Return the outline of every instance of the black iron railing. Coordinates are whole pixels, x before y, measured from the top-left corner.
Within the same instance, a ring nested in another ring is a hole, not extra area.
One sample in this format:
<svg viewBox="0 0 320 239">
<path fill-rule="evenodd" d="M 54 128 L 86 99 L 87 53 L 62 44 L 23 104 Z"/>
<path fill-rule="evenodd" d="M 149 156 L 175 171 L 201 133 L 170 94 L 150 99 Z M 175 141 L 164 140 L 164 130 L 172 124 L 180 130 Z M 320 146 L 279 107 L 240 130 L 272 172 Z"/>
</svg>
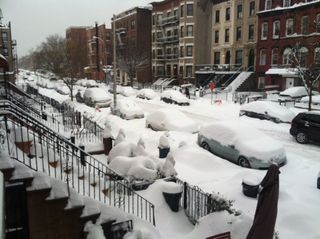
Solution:
<svg viewBox="0 0 320 239">
<path fill-rule="evenodd" d="M 50 176 L 66 182 L 68 186 L 74 188 L 79 194 L 91 197 L 107 204 L 121 209 L 128 213 L 131 213 L 154 224 L 155 224 L 154 205 L 133 191 L 126 180 L 104 164 L 100 162 L 64 137 L 60 135 L 46 126 L 19 107 L 12 103 L 6 100 L 0 100 L 0 107 L 2 120 L 7 132 L 7 142 L 13 142 L 8 145 L 8 150 L 16 159 L 34 170 L 44 172 Z"/>
</svg>

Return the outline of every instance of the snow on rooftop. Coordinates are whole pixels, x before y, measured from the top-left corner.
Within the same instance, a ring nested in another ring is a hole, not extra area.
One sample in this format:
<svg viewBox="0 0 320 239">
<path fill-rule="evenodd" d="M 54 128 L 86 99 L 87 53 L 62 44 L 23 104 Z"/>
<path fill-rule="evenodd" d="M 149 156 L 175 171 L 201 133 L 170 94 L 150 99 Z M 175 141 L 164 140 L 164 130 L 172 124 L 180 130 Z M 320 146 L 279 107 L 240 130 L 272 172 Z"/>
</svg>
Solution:
<svg viewBox="0 0 320 239">
<path fill-rule="evenodd" d="M 290 6 L 285 7 L 283 6 L 278 6 L 274 8 L 257 12 L 257 14 L 259 14 L 275 11 L 292 10 L 302 7 L 303 7 L 320 3 L 320 0 L 312 0 L 314 1 L 310 1 L 306 2 L 302 1 L 298 3 L 296 3 Z"/>
<path fill-rule="evenodd" d="M 298 76 L 298 70 L 295 68 L 271 68 L 265 72 L 265 74 L 274 75 L 291 76 Z"/>
</svg>

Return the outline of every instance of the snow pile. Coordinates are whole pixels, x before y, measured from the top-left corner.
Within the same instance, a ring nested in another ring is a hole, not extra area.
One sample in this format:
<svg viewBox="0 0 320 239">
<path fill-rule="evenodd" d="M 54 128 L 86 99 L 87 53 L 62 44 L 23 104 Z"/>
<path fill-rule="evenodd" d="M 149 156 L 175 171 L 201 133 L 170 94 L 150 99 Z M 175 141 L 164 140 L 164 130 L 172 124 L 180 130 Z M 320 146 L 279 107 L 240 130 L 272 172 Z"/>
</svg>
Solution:
<svg viewBox="0 0 320 239">
<path fill-rule="evenodd" d="M 70 189 L 70 194 L 68 200 L 67 207 L 66 205 L 65 209 L 70 209 L 74 207 L 83 206 L 84 206 L 84 202 L 82 196 L 79 195 L 75 190 L 70 188 L 69 191 Z"/>
<path fill-rule="evenodd" d="M 109 167 L 122 176 L 126 177 L 129 181 L 138 180 L 154 181 L 157 177 L 157 166 L 154 161 L 150 158 L 145 156 L 127 157 L 123 156 L 119 156 L 115 158 L 114 158 L 109 165 Z"/>
<path fill-rule="evenodd" d="M 312 96 L 312 104 L 320 104 L 320 95 L 314 95 L 316 96 Z M 303 97 L 300 101 L 302 103 L 308 103 L 309 101 L 309 96 L 307 96 Z"/>
<path fill-rule="evenodd" d="M 123 118 L 128 119 L 139 118 L 143 118 L 144 116 L 144 114 L 141 107 L 137 105 L 134 101 L 129 98 L 122 98 L 118 100 L 117 105 L 117 111 L 118 109 Z"/>
<path fill-rule="evenodd" d="M 169 137 L 169 135 L 170 137 L 169 132 L 168 132 L 164 133 L 164 134 L 160 136 L 159 141 L 159 145 L 158 147 L 163 149 L 164 148 L 170 148 Z"/>
<path fill-rule="evenodd" d="M 119 88 L 118 93 L 122 95 L 127 97 L 130 96 L 135 95 L 136 93 L 136 91 L 131 87 L 126 87 L 122 86 L 124 87 Z"/>
<path fill-rule="evenodd" d="M 186 96 L 179 92 L 180 91 L 172 90 L 166 90 L 162 92 L 161 97 L 163 98 L 167 98 L 171 99 L 176 102 L 179 103 L 189 103 L 189 101 Z"/>
<path fill-rule="evenodd" d="M 162 193 L 163 192 L 173 194 L 182 192 L 183 188 L 183 186 L 179 184 L 172 182 L 167 182 L 163 187 Z"/>
<path fill-rule="evenodd" d="M 205 238 L 226 232 L 230 232 L 232 239 L 242 239 L 246 238 L 247 234 L 251 227 L 252 221 L 247 215 L 243 214 L 236 216 L 225 211 L 220 212 L 216 212 L 208 215 L 200 219 L 199 222 L 192 232 L 186 235 L 184 238 L 185 239 Z"/>
<path fill-rule="evenodd" d="M 33 172 L 33 171 L 21 163 L 17 161 L 14 161 L 14 165 L 15 169 L 13 172 L 12 177 L 9 179 L 14 180 L 29 178 L 33 178 L 34 173 Z"/>
<path fill-rule="evenodd" d="M 122 142 L 126 139 L 126 137 L 125 133 L 123 129 L 120 129 L 114 143 L 114 145 L 116 145 Z"/>
<path fill-rule="evenodd" d="M 40 94 L 48 97 L 57 101 L 57 102 L 62 103 L 67 100 L 71 98 L 67 95 L 63 95 L 58 93 L 56 90 L 52 89 L 48 89 L 40 87 L 39 88 L 38 90 L 39 94 Z"/>
<path fill-rule="evenodd" d="M 0 169 L 2 169 L 13 168 L 14 166 L 13 162 L 10 157 L 7 149 L 6 144 L 1 144 L 0 147 Z"/>
<path fill-rule="evenodd" d="M 26 189 L 29 191 L 31 191 L 45 189 L 51 188 L 51 184 L 50 179 L 47 175 L 41 172 L 35 172 L 34 174 L 34 178 L 31 186 Z"/>
<path fill-rule="evenodd" d="M 67 185 L 61 181 L 53 178 L 52 179 L 51 177 L 50 182 L 52 189 L 50 192 L 50 194 L 47 198 L 47 200 L 51 200 L 52 199 L 68 197 Z"/>
<path fill-rule="evenodd" d="M 172 153 L 169 153 L 164 163 L 160 169 L 160 174 L 165 177 L 177 176 L 177 173 L 174 167 L 175 165 L 175 161 L 173 156 Z"/>
<path fill-rule="evenodd" d="M 149 99 L 149 100 L 153 99 L 158 95 L 151 89 L 142 89 L 138 92 L 137 97 Z"/>
<path fill-rule="evenodd" d="M 128 141 L 122 141 L 114 146 L 109 153 L 108 158 L 108 163 L 111 163 L 116 157 L 121 156 L 132 157 L 133 155 L 133 151 L 136 146 L 136 145 Z"/>
<path fill-rule="evenodd" d="M 83 96 L 86 98 L 91 98 L 92 102 L 100 102 L 109 101 L 111 100 L 111 96 L 105 90 L 98 88 L 90 88 L 86 89 Z"/>
<path fill-rule="evenodd" d="M 88 232 L 86 239 L 105 239 L 104 233 L 102 228 L 101 225 L 99 225 L 93 224 L 90 220 L 85 226 L 84 231 Z"/>
</svg>

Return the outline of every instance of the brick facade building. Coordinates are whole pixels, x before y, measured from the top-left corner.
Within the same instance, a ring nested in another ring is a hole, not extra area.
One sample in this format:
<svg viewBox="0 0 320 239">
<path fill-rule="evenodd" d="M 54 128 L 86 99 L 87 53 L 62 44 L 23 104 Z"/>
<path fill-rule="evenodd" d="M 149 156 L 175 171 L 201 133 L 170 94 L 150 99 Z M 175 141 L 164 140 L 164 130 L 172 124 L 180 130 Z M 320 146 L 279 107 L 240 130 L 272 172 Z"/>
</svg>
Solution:
<svg viewBox="0 0 320 239">
<path fill-rule="evenodd" d="M 284 0 L 261 0 L 260 9 L 258 13 L 259 24 L 258 31 L 257 56 L 256 61 L 256 71 L 258 76 L 257 81 L 257 87 L 263 90 L 273 89 L 282 90 L 292 86 L 303 85 L 295 71 L 295 66 L 290 59 L 291 52 L 296 49 L 299 62 L 301 66 L 306 68 L 320 66 L 320 5 L 319 1 Z M 286 70 L 283 68 L 292 68 L 292 70 Z"/>
<path fill-rule="evenodd" d="M 142 63 L 137 70 L 135 80 L 134 78 L 135 83 L 144 84 L 151 83 L 152 78 L 151 73 L 151 66 L 150 62 L 151 56 L 151 10 L 148 8 L 140 7 L 136 7 L 116 15 L 112 22 L 115 21 L 116 43 L 117 58 L 119 59 L 122 56 L 126 55 L 126 57 L 131 57 L 133 61 L 137 59 L 137 62 L 141 60 L 140 56 L 145 56 L 146 62 Z M 118 63 L 117 77 L 117 81 L 121 84 L 126 85 L 130 84 L 130 80 L 127 71 L 123 68 L 127 68 L 129 64 L 125 64 L 127 67 L 122 65 L 122 68 Z"/>
<path fill-rule="evenodd" d="M 67 46 L 71 56 L 72 62 L 75 62 L 75 64 L 72 64 L 73 71 L 75 75 L 75 77 L 80 78 L 84 78 L 85 76 L 84 68 L 88 65 L 88 59 L 87 55 L 88 55 L 87 33 L 87 27 L 81 27 L 69 27 L 66 31 L 66 36 Z"/>
</svg>

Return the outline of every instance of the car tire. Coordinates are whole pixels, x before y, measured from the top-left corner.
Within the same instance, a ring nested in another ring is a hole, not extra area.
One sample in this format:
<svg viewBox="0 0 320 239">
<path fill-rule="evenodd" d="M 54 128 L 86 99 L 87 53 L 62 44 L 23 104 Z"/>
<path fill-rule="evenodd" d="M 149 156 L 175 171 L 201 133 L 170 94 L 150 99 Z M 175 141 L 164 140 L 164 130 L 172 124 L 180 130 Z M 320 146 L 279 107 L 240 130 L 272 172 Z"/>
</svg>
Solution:
<svg viewBox="0 0 320 239">
<path fill-rule="evenodd" d="M 240 166 L 246 168 L 251 168 L 250 162 L 245 157 L 241 156 L 240 156 L 238 160 L 239 167 Z"/>
<path fill-rule="evenodd" d="M 204 140 L 200 145 L 202 148 L 210 152 L 211 152 L 210 146 L 208 144 L 208 142 L 207 144 Z"/>
<path fill-rule="evenodd" d="M 296 141 L 301 144 L 305 144 L 308 143 L 309 139 L 308 140 L 308 136 L 305 132 L 301 131 L 298 131 L 296 135 Z"/>
</svg>

